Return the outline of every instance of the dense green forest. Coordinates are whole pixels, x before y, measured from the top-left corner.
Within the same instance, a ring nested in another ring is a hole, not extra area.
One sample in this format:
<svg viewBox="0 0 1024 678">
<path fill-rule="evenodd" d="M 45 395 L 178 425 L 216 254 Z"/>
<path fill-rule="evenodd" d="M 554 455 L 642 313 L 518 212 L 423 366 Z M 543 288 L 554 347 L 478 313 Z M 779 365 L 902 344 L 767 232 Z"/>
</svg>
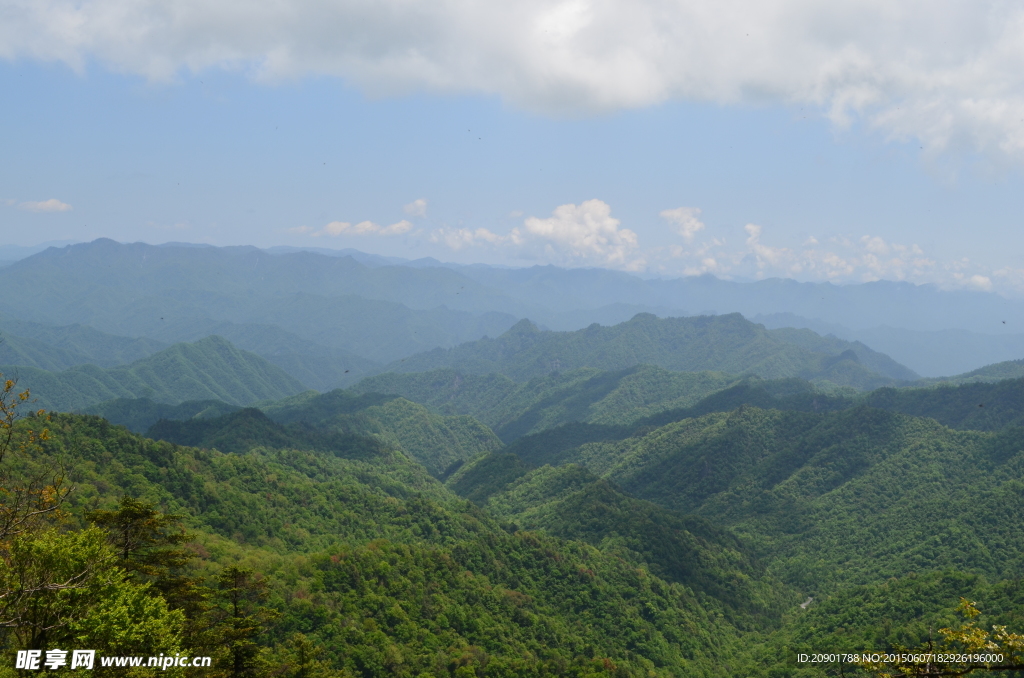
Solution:
<svg viewBox="0 0 1024 678">
<path fill-rule="evenodd" d="M 321 678 L 328 676 L 745 676 L 770 678 L 872 674 L 878 667 L 797 662 L 799 653 L 913 648 L 940 638 L 953 649 L 1000 623 L 1024 631 L 1024 383 L 1019 360 L 929 381 L 863 344 L 792 328 L 767 329 L 736 314 L 661 319 L 646 313 L 616 325 L 555 332 L 492 310 L 495 303 L 524 317 L 548 273 L 521 280 L 517 299 L 454 269 L 370 266 L 339 258 L 269 256 L 248 248 L 190 253 L 97 244 L 89 256 L 133 260 L 131 297 L 85 302 L 88 295 L 37 304 L 33 322 L 4 315 L 6 371 L 0 450 L 0 630 L 5 651 L 91 646 L 103 654 L 210 655 L 214 677 Z M 64 267 L 53 253 L 44 269 L 61 281 L 86 280 L 97 261 L 75 260 Z M 58 317 L 85 323 L 100 320 L 120 337 L 83 325 L 47 325 Z M 226 275 L 213 291 L 198 273 L 218 265 Z M 250 293 L 256 275 L 277 281 L 274 294 Z M 394 300 L 421 284 L 414 306 Z M 467 295 L 449 309 L 443 299 Z"/>
<path fill-rule="evenodd" d="M 884 389 L 860 395 L 829 395 L 800 380 L 739 380 L 712 373 L 674 376 L 654 367 L 614 372 L 579 371 L 540 379 L 529 389 L 497 377 L 479 378 L 476 393 L 496 392 L 483 411 L 540 412 L 540 428 L 505 446 L 486 424 L 458 411 L 473 401 L 447 398 L 429 384 L 452 373 L 421 375 L 423 382 L 376 380 L 419 388 L 426 405 L 396 394 L 351 391 L 307 392 L 245 410 L 208 401 L 171 406 L 126 400 L 106 404 L 110 414 L 150 424 L 146 438 L 96 416 L 59 414 L 26 417 L 16 425 L 4 466 L 4 486 L 32 488 L 32 479 L 58 477 L 62 510 L 11 541 L 4 567 L 17 567 L 29 554 L 71 548 L 82 557 L 62 564 L 64 574 L 89 571 L 98 561 L 117 575 L 103 582 L 85 577 L 67 619 L 45 634 L 7 631 L 7 647 L 50 647 L 87 640 L 109 654 L 189 652 L 214 656 L 223 675 L 657 675 L 836 676 L 837 665 L 811 667 L 794 661 L 798 652 L 913 647 L 959 620 L 954 609 L 960 596 L 976 602 L 982 623 L 1024 627 L 1020 573 L 1024 563 L 1024 430 L 1015 427 L 1018 381 L 921 389 Z M 140 517 L 162 527 L 131 558 L 118 553 L 115 526 Z M 573 421 L 580 412 L 612 413 L 617 401 L 628 414 L 612 423 Z M 55 593 L 35 592 L 53 610 L 71 604 Z M 226 614 L 233 594 L 245 600 L 242 618 Z M 691 405 L 648 413 L 651 402 Z M 991 409 L 996 419 L 972 419 L 977 409 Z M 149 639 L 117 631 L 148 628 Z"/>
<path fill-rule="evenodd" d="M 49 434 L 34 455 L 17 458 L 15 476 L 22 479 L 64 463 L 74 490 L 66 495 L 64 520 L 14 540 L 20 548 L 44 548 L 48 540 L 81 541 L 75 552 L 83 558 L 120 566 L 114 577 L 138 604 L 105 616 L 102 591 L 41 638 L 6 635 L 7 646 L 53 646 L 83 641 L 110 653 L 211 653 L 228 676 L 234 651 L 243 651 L 243 675 L 281 674 L 402 675 L 716 675 L 715 667 L 737 640 L 727 617 L 729 602 L 658 577 L 641 567 L 586 544 L 515 529 L 450 493 L 418 464 L 374 439 L 353 435 L 334 441 L 329 451 L 283 449 L 259 443 L 243 454 L 191 448 L 144 439 L 94 416 L 55 415 L 46 422 Z M 124 495 L 183 518 L 193 545 L 177 567 L 152 568 L 152 582 L 102 542 L 102 527 L 130 514 Z M 247 592 L 243 635 L 225 606 L 236 589 Z M 104 622 L 142 627 L 157 636 L 140 645 L 137 635 L 120 637 L 101 626 Z M 99 516 L 110 515 L 99 531 L 67 531 Z M 36 593 L 38 600 L 59 606 L 62 591 Z M 72 590 L 77 594 L 93 585 L 91 574 Z M 6 562 L 17 567 L 21 553 L 15 548 Z M 731 547 L 703 538 L 715 552 Z M 183 595 L 166 582 L 176 576 Z M 722 568 L 734 567 L 728 558 L 720 558 Z M 68 569 L 85 568 L 85 563 L 68 563 Z"/>
</svg>

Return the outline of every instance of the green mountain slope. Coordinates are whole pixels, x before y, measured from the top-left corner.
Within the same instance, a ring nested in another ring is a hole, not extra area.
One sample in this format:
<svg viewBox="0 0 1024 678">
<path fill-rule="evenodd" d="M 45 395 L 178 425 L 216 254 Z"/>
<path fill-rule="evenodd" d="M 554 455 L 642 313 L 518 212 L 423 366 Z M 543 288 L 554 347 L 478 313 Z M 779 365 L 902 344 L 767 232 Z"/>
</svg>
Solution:
<svg viewBox="0 0 1024 678">
<path fill-rule="evenodd" d="M 563 439 L 577 438 L 562 447 L 529 440 L 555 434 L 560 429 L 522 438 L 501 452 L 468 463 L 445 481 L 450 488 L 518 524 L 622 550 L 623 558 L 645 561 L 665 578 L 682 577 L 671 572 L 679 532 L 665 532 L 672 520 L 648 508 L 652 503 L 680 519 L 695 514 L 736 535 L 783 584 L 797 591 L 806 604 L 788 613 L 783 625 L 751 641 L 729 664 L 734 676 L 838 675 L 838 667 L 805 667 L 807 673 L 793 673 L 793 651 L 857 651 L 923 643 L 936 628 L 957 621 L 951 610 L 960 596 L 969 596 L 990 613 L 985 622 L 1021 625 L 1019 575 L 1024 555 L 1024 429 L 1011 427 L 995 432 L 955 431 L 930 420 L 858 405 L 839 411 L 818 413 L 744 408 L 637 430 L 605 429 L 606 439 L 585 439 L 593 424 L 561 426 Z M 760 593 L 748 588 L 740 598 L 768 600 L 782 591 L 766 582 Z M 533 454 L 526 464 L 514 452 Z"/>
<path fill-rule="evenodd" d="M 974 383 L 994 382 L 1009 379 L 1017 379 L 1024 378 L 1024 359 L 990 364 L 968 372 L 954 376 L 919 380 L 919 384 L 945 384 L 956 385 Z"/>
<path fill-rule="evenodd" d="M 741 542 L 729 533 L 698 517 L 680 515 L 651 503 L 630 497 L 607 481 L 598 479 L 584 468 L 571 464 L 556 468 L 546 466 L 517 479 L 486 503 L 486 507 L 496 515 L 531 530 L 541 529 L 558 537 L 582 541 L 637 564 L 650 567 L 652 572 L 669 581 L 677 582 L 727 603 L 731 621 L 751 625 L 746 615 L 774 621 L 783 606 L 778 583 L 770 580 L 762 566 L 755 562 Z"/>
<path fill-rule="evenodd" d="M 260 355 L 310 388 L 320 391 L 326 391 L 354 383 L 360 376 L 374 371 L 378 364 L 343 349 L 319 344 L 302 338 L 276 325 L 206 321 L 189 327 L 179 335 L 179 341 L 193 341 L 212 334 L 226 338 L 239 348 Z"/>
<path fill-rule="evenodd" d="M 690 406 L 708 394 L 734 383 L 737 378 L 726 374 L 710 372 L 691 373 L 675 372 L 647 365 L 640 365 L 613 372 L 585 369 L 553 373 L 518 384 L 502 374 L 464 375 L 450 368 L 422 373 L 387 373 L 367 378 L 352 387 L 353 391 L 363 393 L 394 393 L 444 414 L 468 414 L 488 425 L 506 442 L 527 434 L 575 421 L 609 424 L 627 423 L 663 410 Z"/>
<path fill-rule="evenodd" d="M 28 339 L 5 332 L 0 337 L 0 364 L 20 365 L 47 370 L 62 370 L 76 365 L 87 364 L 91 361 L 83 354 L 63 349 L 39 341 Z"/>
<path fill-rule="evenodd" d="M 0 366 L 0 370 L 6 375 L 18 378 L 20 387 L 31 388 L 40 407 L 53 410 L 72 411 L 117 398 L 147 397 L 155 401 L 174 404 L 190 400 L 218 400 L 235 405 L 246 405 L 254 402 L 280 398 L 306 390 L 302 384 L 258 356 L 238 349 L 222 338 L 209 337 L 192 344 L 178 344 L 130 365 L 105 369 L 90 365 L 76 367 L 60 372 L 52 372 L 21 366 Z"/>
<path fill-rule="evenodd" d="M 348 449 L 326 452 L 256 449 L 243 454 L 228 454 L 142 439 L 92 416 L 57 415 L 41 464 L 52 454 L 74 460 L 76 491 L 68 505 L 74 517 L 95 506 L 111 506 L 124 491 L 186 515 L 198 541 L 200 573 L 241 561 L 258 570 L 271 587 L 270 603 L 281 615 L 262 642 L 285 651 L 288 637 L 303 630 L 334 670 L 362 676 L 515 675 L 716 676 L 723 657 L 735 649 L 737 631 L 724 619 L 725 602 L 660 578 L 645 569 L 587 545 L 523 531 L 511 535 L 500 522 L 453 496 L 416 464 L 372 440 L 350 437 Z M 714 539 L 704 541 L 717 554 Z"/>
<path fill-rule="evenodd" d="M 346 391 L 336 390 L 323 395 L 305 394 L 264 406 L 263 410 L 274 421 L 284 424 L 301 424 L 323 430 L 352 432 L 375 437 L 397 449 L 401 449 L 424 466 L 431 474 L 438 476 L 451 466 L 482 454 L 494 451 L 501 447 L 501 442 L 488 427 L 466 415 L 445 416 L 434 414 L 424 407 L 400 397 L 375 394 L 356 395 Z"/>
<path fill-rule="evenodd" d="M 7 340 L 11 334 L 17 337 L 17 343 L 28 349 L 34 346 L 33 357 L 14 358 L 6 354 L 0 344 L 0 365 L 23 365 L 48 370 L 61 370 L 80 365 L 97 365 L 102 368 L 111 368 L 132 363 L 167 347 L 166 343 L 144 338 L 134 339 L 107 334 L 83 325 L 54 326 L 17 320 L 6 314 L 0 321 L 0 329 Z M 39 354 L 47 355 L 46 361 L 38 361 Z M 56 363 L 50 362 L 58 358 Z"/>
<path fill-rule="evenodd" d="M 175 405 L 155 402 L 147 398 L 119 398 L 83 408 L 82 413 L 98 415 L 114 424 L 121 425 L 136 433 L 143 434 L 154 424 L 162 419 L 174 421 L 180 421 L 195 418 L 209 418 L 222 416 L 237 411 L 240 407 L 215 400 L 186 401 Z"/>
<path fill-rule="evenodd" d="M 728 412 L 745 405 L 771 409 L 813 412 L 835 411 L 863 405 L 910 415 L 931 418 L 951 428 L 970 430 L 995 431 L 1011 426 L 1024 426 L 1024 379 L 1012 379 L 995 382 L 971 382 L 956 386 L 943 384 L 926 388 L 882 388 L 854 396 L 831 396 L 816 391 L 811 384 L 797 380 L 765 380 L 749 379 L 727 387 L 703 399 L 693 406 L 663 411 L 631 422 L 635 426 L 657 426 L 714 412 Z"/>
<path fill-rule="evenodd" d="M 928 420 L 862 407 L 840 412 L 821 414 L 743 409 L 670 424 L 639 437 L 580 446 L 567 460 L 583 465 L 636 496 L 682 512 L 695 512 L 732 526 L 772 553 L 776 568 L 789 582 L 824 587 L 829 581 L 861 582 L 927 568 L 959 567 L 1004 577 L 1024 564 L 1024 539 L 1016 529 L 1024 515 L 1024 497 L 1018 490 L 1024 470 L 1024 437 L 1019 428 L 997 433 L 954 431 Z"/>
<path fill-rule="evenodd" d="M 438 349 L 389 364 L 387 372 L 421 372 L 444 367 L 453 368 L 465 374 L 503 374 L 516 381 L 524 381 L 553 372 L 587 367 L 605 370 L 619 370 L 639 364 L 648 364 L 683 372 L 715 371 L 768 378 L 799 377 L 826 384 L 866 389 L 895 383 L 903 376 L 885 376 L 866 367 L 852 346 L 836 354 L 827 352 L 834 342 L 824 342 L 817 345 L 821 352 L 785 340 L 786 332 L 778 335 L 748 321 L 738 314 L 661 319 L 641 313 L 628 322 L 611 327 L 592 326 L 575 332 L 543 332 L 527 321 L 523 321 L 496 339 L 484 339 L 449 349 Z M 801 344 L 809 344 L 808 332 L 797 334 Z M 877 356 L 876 366 L 895 365 Z M 903 368 L 895 373 L 906 376 L 909 372 Z"/>
</svg>

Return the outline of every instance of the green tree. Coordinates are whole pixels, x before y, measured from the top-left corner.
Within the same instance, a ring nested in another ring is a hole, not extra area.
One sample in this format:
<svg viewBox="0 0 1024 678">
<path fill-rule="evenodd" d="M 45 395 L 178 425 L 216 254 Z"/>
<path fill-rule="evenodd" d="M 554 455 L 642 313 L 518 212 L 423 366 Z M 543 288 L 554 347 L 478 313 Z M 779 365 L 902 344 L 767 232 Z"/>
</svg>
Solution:
<svg viewBox="0 0 1024 678">
<path fill-rule="evenodd" d="M 66 485 L 64 470 L 60 464 L 45 467 L 27 478 L 15 476 L 12 470 L 11 457 L 30 458 L 39 451 L 40 443 L 49 439 L 49 431 L 45 427 L 38 431 L 30 425 L 19 421 L 22 417 L 18 410 L 30 400 L 30 390 L 17 391 L 16 380 L 5 379 L 0 372 L 0 381 L 4 385 L 0 389 L 0 550 L 5 550 L 10 539 L 16 536 L 44 528 L 47 523 L 57 517 L 64 500 L 72 489 Z M 42 409 L 34 413 L 33 421 L 41 421 L 47 416 Z"/>
<path fill-rule="evenodd" d="M 20 536 L 12 540 L 8 557 L 0 561 L 0 586 L 5 594 L 3 598 L 7 632 L 6 645 L 18 648 L 90 648 L 104 654 L 146 654 L 171 653 L 180 647 L 182 614 L 168 609 L 165 601 L 152 595 L 147 584 L 140 585 L 131 581 L 127 573 L 115 565 L 115 555 L 100 529 L 90 529 L 66 532 L 55 529 Z"/>
<path fill-rule="evenodd" d="M 262 666 L 261 647 L 256 641 L 279 615 L 277 611 L 263 605 L 268 595 L 268 588 L 266 580 L 256 575 L 251 569 L 230 566 L 223 569 L 217 579 L 216 604 L 211 611 L 212 623 L 209 628 L 209 637 L 213 646 L 220 648 L 226 667 L 222 674 L 236 678 L 250 678 L 257 675 Z"/>
<path fill-rule="evenodd" d="M 182 571 L 195 557 L 195 553 L 184 546 L 196 536 L 186 532 L 182 525 L 185 515 L 160 513 L 153 504 L 124 495 L 116 510 L 96 510 L 87 514 L 88 519 L 107 532 L 110 543 L 116 551 L 117 563 L 137 581 L 152 583 L 154 590 L 164 597 L 173 609 L 182 609 L 192 618 L 204 608 L 205 595 L 198 579 L 185 576 Z"/>
<path fill-rule="evenodd" d="M 910 676 L 923 678 L 963 676 L 973 673 L 998 673 L 1004 675 L 1008 672 L 1024 671 L 1024 634 L 1018 634 L 1007 631 L 1006 626 L 994 625 L 988 631 L 976 625 L 975 618 L 981 614 L 974 603 L 962 597 L 957 609 L 966 621 L 955 627 L 948 627 L 939 629 L 942 640 L 936 643 L 931 641 L 915 649 L 897 648 L 889 654 L 896 659 L 892 662 L 864 660 L 859 665 L 881 678 L 894 678 Z"/>
</svg>

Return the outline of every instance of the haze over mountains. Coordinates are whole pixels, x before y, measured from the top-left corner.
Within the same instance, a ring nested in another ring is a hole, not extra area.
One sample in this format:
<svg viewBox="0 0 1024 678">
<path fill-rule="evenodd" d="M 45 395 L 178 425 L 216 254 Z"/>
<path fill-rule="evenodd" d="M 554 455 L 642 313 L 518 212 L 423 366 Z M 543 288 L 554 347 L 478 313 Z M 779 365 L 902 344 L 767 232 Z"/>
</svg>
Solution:
<svg viewBox="0 0 1024 678">
<path fill-rule="evenodd" d="M 0 349 L 0 362 L 53 370 L 89 363 L 107 367 L 130 362 L 175 343 L 217 335 L 274 363 L 311 388 L 323 390 L 345 385 L 414 354 L 500 335 L 525 318 L 540 328 L 561 331 L 579 330 L 592 324 L 615 325 L 645 311 L 663 317 L 740 313 L 771 328 L 808 328 L 882 352 L 926 378 L 957 374 L 1024 355 L 1024 304 L 992 294 L 886 282 L 841 286 L 780 280 L 740 283 L 707 277 L 654 281 L 603 269 L 560 269 L 550 266 L 516 269 L 441 264 L 431 259 L 409 262 L 355 252 L 324 253 L 275 248 L 126 244 L 103 240 L 49 249 L 18 260 L 5 269 L 10 290 L 0 305 L 0 331 L 11 338 Z M 23 339 L 48 347 L 43 361 Z"/>
</svg>

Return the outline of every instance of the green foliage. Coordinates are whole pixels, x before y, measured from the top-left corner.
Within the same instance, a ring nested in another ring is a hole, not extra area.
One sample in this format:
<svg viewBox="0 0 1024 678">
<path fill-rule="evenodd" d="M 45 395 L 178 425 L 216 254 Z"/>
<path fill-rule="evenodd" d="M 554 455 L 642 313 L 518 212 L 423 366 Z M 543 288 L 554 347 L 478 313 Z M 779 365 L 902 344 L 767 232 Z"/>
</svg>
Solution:
<svg viewBox="0 0 1024 678">
<path fill-rule="evenodd" d="M 529 468 L 514 453 L 493 453 L 481 456 L 462 466 L 445 481 L 446 486 L 460 496 L 479 504 L 484 503 L 488 498 L 502 490 L 508 485 L 528 472 Z"/>
<path fill-rule="evenodd" d="M 491 497 L 485 506 L 497 515 L 531 530 L 541 529 L 561 538 L 587 542 L 607 553 L 650 568 L 651 572 L 668 581 L 677 582 L 718 602 L 729 620 L 745 628 L 770 626 L 777 622 L 786 594 L 733 535 L 696 516 L 682 516 L 648 502 L 629 497 L 607 482 L 574 464 L 555 468 L 546 466 L 510 483 L 504 491 Z"/>
<path fill-rule="evenodd" d="M 214 644 L 218 647 L 222 668 L 218 673 L 233 678 L 243 678 L 255 676 L 260 666 L 261 647 L 257 641 L 281 614 L 277 611 L 262 604 L 268 596 L 268 586 L 265 580 L 256 576 L 252 570 L 235 566 L 227 566 L 219 573 L 216 584 L 217 602 L 209 614 L 213 617 L 214 624 L 209 631 Z"/>
<path fill-rule="evenodd" d="M 1024 426 L 1024 377 L 990 383 L 975 382 L 958 385 L 916 389 L 880 389 L 865 396 L 865 402 L 873 407 L 878 407 L 913 415 L 932 418 L 947 426 L 959 429 L 995 431 L 1011 426 Z"/>
<path fill-rule="evenodd" d="M 441 416 L 432 413 L 425 407 L 402 398 L 371 393 L 358 395 L 337 389 L 324 395 L 303 395 L 266 406 L 263 410 L 276 421 L 335 432 L 343 431 L 373 436 L 391 446 L 400 449 L 423 465 L 433 475 L 440 476 L 452 465 L 500 448 L 501 443 L 490 429 L 469 416 Z M 297 427 L 290 429 L 302 436 Z"/>
<path fill-rule="evenodd" d="M 124 571 L 115 566 L 113 550 L 106 543 L 105 534 L 97 529 L 64 533 L 51 529 L 15 538 L 0 561 L 0 588 L 4 591 L 2 615 L 6 632 L 3 643 L 21 648 L 90 648 L 104 654 L 149 654 L 172 653 L 179 648 L 182 613 L 170 611 L 161 597 L 151 595 L 147 586 L 131 583 Z"/>
<path fill-rule="evenodd" d="M 1024 542 L 1014 527 L 1024 518 L 1024 505 L 1017 494 L 1024 463 L 1024 438 L 1018 428 L 995 434 L 951 431 L 928 420 L 861 407 L 829 414 L 769 411 L 750 408 L 681 421 L 634 438 L 580 446 L 570 458 L 638 496 L 672 509 L 704 515 L 749 536 L 763 553 L 770 554 L 771 567 L 791 584 L 812 589 L 899 575 L 924 568 L 957 567 L 1004 577 L 1023 564 Z"/>
<path fill-rule="evenodd" d="M 898 388 L 884 387 L 862 394 L 825 394 L 808 382 L 796 379 L 778 380 L 745 379 L 708 396 L 694 405 L 678 409 L 670 409 L 630 422 L 635 427 L 654 427 L 714 412 L 729 412 L 743 406 L 754 406 L 759 408 L 807 412 L 831 412 L 865 405 L 875 408 L 921 417 L 928 417 L 956 429 L 995 431 L 1008 427 L 1024 425 L 1024 379 L 1005 380 L 993 383 L 970 383 L 922 388 Z"/>
<path fill-rule="evenodd" d="M 375 447 L 367 445 L 365 438 L 347 432 L 312 429 L 298 425 L 281 425 L 271 420 L 261 411 L 255 408 L 246 408 L 233 413 L 211 419 L 196 419 L 185 421 L 162 420 L 153 425 L 147 433 L 148 437 L 181 445 L 218 449 L 224 452 L 243 454 L 255 448 L 310 450 L 328 451 L 337 457 L 358 458 L 373 453 Z"/>
<path fill-rule="evenodd" d="M 215 573 L 234 567 L 263 573 L 268 595 L 262 606 L 281 615 L 273 625 L 251 623 L 261 604 L 241 613 L 238 629 L 248 640 L 240 644 L 243 670 L 294 663 L 294 633 L 300 633 L 324 651 L 320 662 L 357 675 L 457 674 L 462 667 L 486 675 L 681 675 L 715 675 L 716 657 L 729 652 L 736 634 L 711 599 L 651 574 L 642 563 L 626 561 L 583 544 L 527 532 L 509 533 L 501 523 L 451 495 L 417 464 L 366 439 L 367 453 L 357 460 L 326 453 L 256 448 L 243 455 L 175 446 L 139 437 L 95 417 L 55 415 L 45 453 L 34 462 L 44 464 L 48 455 L 74 456 L 76 492 L 68 503 L 73 515 L 92 505 L 115 514 L 124 493 L 188 516 L 201 553 Z M 218 606 L 220 628 L 235 628 L 229 594 Z M 272 649 L 257 652 L 251 642 Z"/>
<path fill-rule="evenodd" d="M 40 404 L 48 409 L 67 411 L 82 409 L 111 399 L 145 397 L 158 402 L 177 403 L 193 400 L 218 400 L 235 405 L 247 405 L 258 401 L 284 397 L 306 390 L 301 384 L 278 368 L 258 356 L 238 349 L 222 338 L 210 337 L 191 344 L 178 344 L 127 366 L 104 369 L 89 364 L 59 372 L 50 372 L 33 368 L 0 368 L 17 375 L 23 387 L 30 387 L 37 395 Z"/>
<path fill-rule="evenodd" d="M 351 389 L 360 393 L 396 393 L 443 414 L 468 414 L 493 428 L 502 440 L 510 442 L 521 436 L 546 430 L 568 422 L 589 422 L 609 425 L 626 423 L 662 410 L 692 405 L 708 394 L 723 388 L 736 381 L 736 377 L 714 372 L 687 373 L 671 371 L 647 365 L 640 365 L 613 372 L 602 372 L 591 368 L 548 374 L 519 384 L 501 375 L 464 375 L 448 368 L 424 373 L 388 373 L 365 379 Z"/>
</svg>

